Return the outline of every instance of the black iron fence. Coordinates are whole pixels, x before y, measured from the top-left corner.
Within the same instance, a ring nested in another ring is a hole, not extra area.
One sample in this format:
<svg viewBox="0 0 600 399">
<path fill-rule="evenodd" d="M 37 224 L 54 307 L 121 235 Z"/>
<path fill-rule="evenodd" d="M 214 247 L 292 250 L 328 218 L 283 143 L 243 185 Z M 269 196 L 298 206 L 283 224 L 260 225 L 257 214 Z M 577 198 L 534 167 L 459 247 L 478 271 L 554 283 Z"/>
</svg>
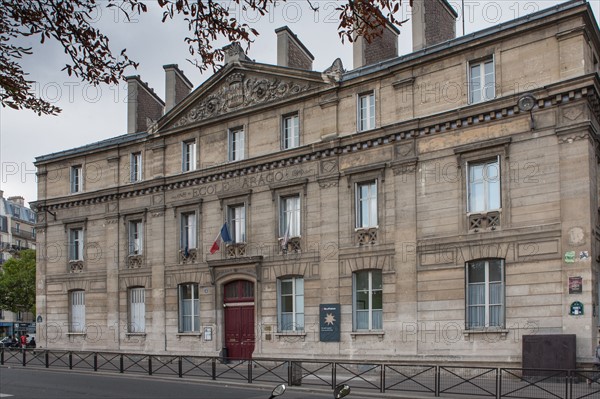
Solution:
<svg viewBox="0 0 600 399">
<path fill-rule="evenodd" d="M 401 392 L 416 392 L 434 397 L 446 395 L 482 398 L 565 399 L 600 398 L 600 370 L 565 370 L 471 367 L 431 365 L 322 361 L 311 359 L 270 359 L 236 360 L 218 357 L 210 357 L 50 350 L 6 348 L 0 348 L 0 365 L 23 366 L 130 373 L 216 380 L 222 379 L 243 381 L 249 383 L 257 382 L 284 383 L 294 386 L 319 386 L 332 389 L 339 384 L 349 384 L 352 388 L 372 390 L 384 393 L 388 391 Z"/>
</svg>

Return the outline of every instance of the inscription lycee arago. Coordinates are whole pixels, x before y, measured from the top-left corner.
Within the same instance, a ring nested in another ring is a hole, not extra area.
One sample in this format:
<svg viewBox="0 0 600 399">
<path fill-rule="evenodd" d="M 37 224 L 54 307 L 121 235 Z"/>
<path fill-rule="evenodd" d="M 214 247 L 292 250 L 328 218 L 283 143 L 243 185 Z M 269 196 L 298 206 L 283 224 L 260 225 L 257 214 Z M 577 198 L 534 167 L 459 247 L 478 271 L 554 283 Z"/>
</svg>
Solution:
<svg viewBox="0 0 600 399">
<path fill-rule="evenodd" d="M 279 169 L 255 174 L 247 176 L 233 177 L 226 180 L 204 184 L 196 187 L 178 191 L 170 196 L 169 201 L 175 201 L 216 195 L 243 190 L 251 189 L 270 185 L 275 183 L 279 183 L 307 177 L 315 174 L 315 170 L 311 168 L 299 168 Z"/>
</svg>

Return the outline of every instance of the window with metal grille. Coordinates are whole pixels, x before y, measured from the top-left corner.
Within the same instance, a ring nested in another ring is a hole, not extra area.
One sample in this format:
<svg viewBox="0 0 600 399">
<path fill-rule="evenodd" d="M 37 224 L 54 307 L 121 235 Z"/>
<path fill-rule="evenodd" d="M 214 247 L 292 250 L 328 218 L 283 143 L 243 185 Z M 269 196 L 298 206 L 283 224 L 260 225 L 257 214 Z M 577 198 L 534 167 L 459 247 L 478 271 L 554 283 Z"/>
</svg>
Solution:
<svg viewBox="0 0 600 399">
<path fill-rule="evenodd" d="M 142 287 L 129 288 L 129 320 L 128 331 L 131 333 L 145 333 L 145 289 L 146 288 Z"/>
<path fill-rule="evenodd" d="M 85 332 L 85 320 L 86 316 L 85 299 L 85 291 L 81 290 L 70 291 L 70 315 L 69 332 L 74 333 L 81 333 Z"/>
</svg>

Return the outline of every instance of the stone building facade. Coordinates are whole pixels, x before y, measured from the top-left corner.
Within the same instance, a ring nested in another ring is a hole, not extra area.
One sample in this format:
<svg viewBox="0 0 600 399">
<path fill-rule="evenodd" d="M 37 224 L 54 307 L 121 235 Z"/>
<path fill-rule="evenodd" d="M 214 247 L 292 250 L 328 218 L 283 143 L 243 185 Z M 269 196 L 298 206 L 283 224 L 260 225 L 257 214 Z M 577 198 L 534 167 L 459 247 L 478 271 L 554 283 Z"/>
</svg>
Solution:
<svg viewBox="0 0 600 399">
<path fill-rule="evenodd" d="M 44 321 L 38 342 L 44 347 L 92 350 L 210 355 L 228 354 L 233 357 L 298 357 L 519 364 L 524 334 L 577 334 L 577 361 L 589 362 L 598 339 L 598 259 L 600 255 L 598 179 L 600 113 L 599 94 L 600 34 L 588 3 L 576 0 L 464 37 L 433 44 L 418 36 L 422 50 L 345 71 L 338 59 L 324 72 L 253 62 L 235 44 L 227 48 L 227 65 L 157 119 L 148 114 L 148 129 L 130 128 L 130 133 L 83 147 L 38 157 L 38 247 L 44 249 L 38 268 L 38 310 Z M 280 49 L 295 47 L 294 63 L 312 65 L 312 56 L 289 29 L 282 29 Z M 149 111 L 132 100 L 129 115 L 137 118 Z M 176 70 L 170 82 L 185 78 Z M 134 77 L 131 84 L 147 86 Z"/>
<path fill-rule="evenodd" d="M 21 250 L 32 249 L 36 249 L 36 233 L 35 229 L 36 221 L 36 215 L 29 207 L 25 205 L 25 199 L 21 196 L 4 197 L 4 192 L 0 189 L 0 271 L 3 264 Z M 33 314 L 29 312 L 12 312 L 6 309 L 0 309 L 0 338 L 7 336 L 35 333 L 35 324 L 33 318 Z"/>
</svg>

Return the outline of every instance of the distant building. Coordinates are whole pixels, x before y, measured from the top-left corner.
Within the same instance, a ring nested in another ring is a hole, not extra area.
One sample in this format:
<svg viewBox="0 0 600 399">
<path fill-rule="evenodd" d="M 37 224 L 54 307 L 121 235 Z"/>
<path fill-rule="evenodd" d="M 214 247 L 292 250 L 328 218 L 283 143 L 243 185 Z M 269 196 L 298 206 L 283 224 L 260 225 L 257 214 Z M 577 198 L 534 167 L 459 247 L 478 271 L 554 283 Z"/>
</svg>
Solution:
<svg viewBox="0 0 600 399">
<path fill-rule="evenodd" d="M 312 54 L 287 27 L 278 29 L 278 66 L 251 61 L 236 43 L 227 47 L 226 65 L 196 89 L 175 65 L 166 66 L 166 98 L 164 102 L 138 77 L 129 77 L 128 134 L 81 147 L 38 157 L 38 285 L 37 310 L 44 320 L 38 342 L 49 348 L 264 357 L 306 358 L 514 364 L 520 363 L 524 334 L 576 334 L 578 362 L 589 362 L 598 339 L 600 107 L 600 33 L 588 3 L 574 0 L 464 37 L 454 38 L 455 11 L 444 0 L 417 2 L 413 36 L 414 53 L 397 56 L 397 29 L 388 26 L 375 42 L 355 41 L 354 70 L 346 71 L 338 59 L 325 72 L 312 71 Z"/>
<path fill-rule="evenodd" d="M 4 198 L 4 192 L 0 189 L 0 270 L 5 262 L 12 257 L 13 253 L 26 249 L 35 249 L 35 231 L 36 217 L 35 212 L 25 205 L 24 197 L 18 196 Z M 32 324 L 33 320 L 33 315 L 28 312 L 22 312 L 14 313 L 5 309 L 0 309 L 0 337 L 16 334 L 35 332 L 35 326 Z"/>
</svg>

